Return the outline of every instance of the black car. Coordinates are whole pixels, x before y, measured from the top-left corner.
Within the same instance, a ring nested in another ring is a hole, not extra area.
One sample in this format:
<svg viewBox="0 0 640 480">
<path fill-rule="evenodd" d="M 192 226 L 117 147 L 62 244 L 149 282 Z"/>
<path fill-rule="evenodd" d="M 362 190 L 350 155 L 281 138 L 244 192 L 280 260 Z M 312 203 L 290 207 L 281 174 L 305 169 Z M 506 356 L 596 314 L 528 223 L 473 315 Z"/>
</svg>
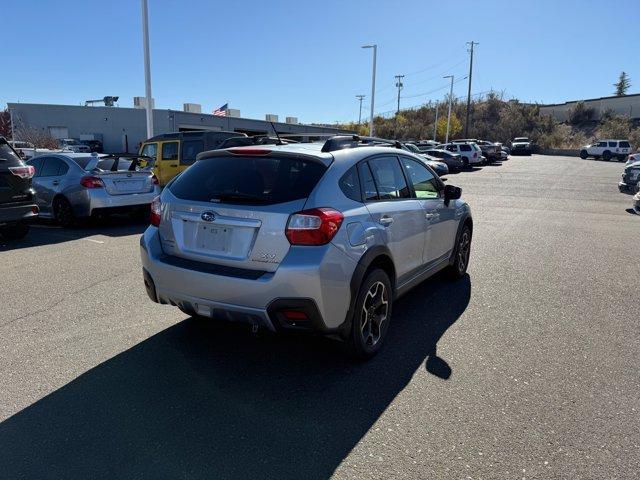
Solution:
<svg viewBox="0 0 640 480">
<path fill-rule="evenodd" d="M 29 222 L 37 216 L 39 211 L 36 202 L 35 193 L 31 186 L 32 178 L 35 172 L 34 167 L 25 165 L 19 155 L 8 143 L 4 137 L 0 137 L 0 235 L 6 239 L 16 239 L 23 238 L 29 232 Z"/>
<path fill-rule="evenodd" d="M 85 141 L 80 142 L 89 147 L 91 152 L 102 153 L 104 152 L 104 149 L 102 141 L 98 140 L 83 140 Z"/>
<path fill-rule="evenodd" d="M 436 158 L 440 161 L 446 163 L 450 171 L 461 171 L 464 167 L 464 162 L 461 155 L 447 151 L 447 150 L 436 148 L 431 149 L 427 149 L 422 152 L 426 154 Z"/>
</svg>

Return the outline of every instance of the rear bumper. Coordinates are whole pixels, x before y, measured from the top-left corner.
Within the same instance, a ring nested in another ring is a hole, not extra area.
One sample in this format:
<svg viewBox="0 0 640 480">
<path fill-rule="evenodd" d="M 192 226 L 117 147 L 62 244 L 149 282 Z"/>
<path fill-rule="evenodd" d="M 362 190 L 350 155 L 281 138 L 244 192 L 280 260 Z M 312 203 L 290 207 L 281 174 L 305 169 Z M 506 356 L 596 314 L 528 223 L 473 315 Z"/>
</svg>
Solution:
<svg viewBox="0 0 640 480">
<path fill-rule="evenodd" d="M 38 215 L 37 211 L 38 207 L 34 204 L 26 204 L 28 205 L 10 206 L 0 206 L 0 225 L 11 224 L 21 222 L 28 222 L 36 218 Z"/>
<path fill-rule="evenodd" d="M 160 188 L 156 185 L 151 192 L 135 194 L 111 195 L 107 193 L 105 189 L 84 189 L 69 197 L 74 209 L 74 213 L 79 217 L 88 217 L 96 210 L 107 210 L 122 211 L 127 209 L 151 204 L 154 198 L 161 193 Z"/>
<path fill-rule="evenodd" d="M 149 227 L 140 240 L 142 264 L 144 272 L 146 288 L 151 299 L 159 303 L 179 306 L 185 310 L 202 316 L 262 325 L 271 330 L 304 330 L 322 333 L 336 332 L 345 321 L 351 297 L 350 282 L 357 263 L 331 244 L 320 247 L 292 247 L 275 272 L 266 272 L 258 278 L 250 278 L 246 275 L 208 273 L 205 268 L 198 270 L 177 266 L 175 262 L 167 261 L 161 247 L 157 228 Z M 301 310 L 307 313 L 307 320 L 289 321 L 279 312 L 283 309 Z"/>
</svg>

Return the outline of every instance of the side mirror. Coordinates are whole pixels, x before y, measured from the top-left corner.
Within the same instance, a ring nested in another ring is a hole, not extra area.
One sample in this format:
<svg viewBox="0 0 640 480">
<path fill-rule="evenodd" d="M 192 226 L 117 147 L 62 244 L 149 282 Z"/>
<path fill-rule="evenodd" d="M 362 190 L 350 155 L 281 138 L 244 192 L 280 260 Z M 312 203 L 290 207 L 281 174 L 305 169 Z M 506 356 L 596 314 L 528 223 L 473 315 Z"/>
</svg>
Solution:
<svg viewBox="0 0 640 480">
<path fill-rule="evenodd" d="M 444 192 L 444 203 L 447 207 L 451 200 L 456 200 L 461 198 L 462 188 L 451 185 L 445 185 Z"/>
</svg>

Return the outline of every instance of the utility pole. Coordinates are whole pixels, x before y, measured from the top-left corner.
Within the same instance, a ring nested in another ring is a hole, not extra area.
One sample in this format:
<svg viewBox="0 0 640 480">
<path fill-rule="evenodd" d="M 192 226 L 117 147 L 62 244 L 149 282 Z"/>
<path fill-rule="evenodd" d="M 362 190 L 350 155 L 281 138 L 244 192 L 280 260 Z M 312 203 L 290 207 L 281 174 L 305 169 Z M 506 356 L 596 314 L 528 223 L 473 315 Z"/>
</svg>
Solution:
<svg viewBox="0 0 640 480">
<path fill-rule="evenodd" d="M 476 42 L 472 41 L 467 43 L 467 45 L 470 45 L 470 61 L 468 81 L 468 93 L 466 109 L 465 132 L 464 137 L 468 138 L 469 119 L 470 111 L 471 88 L 473 64 L 474 46 L 480 44 Z"/>
<path fill-rule="evenodd" d="M 403 87 L 402 79 L 406 75 L 402 75 L 398 74 L 400 75 L 395 75 L 396 81 L 395 87 L 396 86 L 398 90 L 397 97 L 397 110 L 396 115 L 399 114 L 400 108 L 400 94 Z"/>
<path fill-rule="evenodd" d="M 145 81 L 146 108 L 147 138 L 153 137 L 154 130 L 153 125 L 152 95 L 151 86 L 150 62 L 149 43 L 148 16 L 147 0 L 141 0 L 142 12 L 143 41 L 144 57 Z"/>
<path fill-rule="evenodd" d="M 435 113 L 434 133 L 433 138 L 434 141 L 437 141 L 437 132 L 438 114 L 439 102 L 436 102 Z"/>
<path fill-rule="evenodd" d="M 374 136 L 375 131 L 374 124 L 374 111 L 375 89 L 376 68 L 377 48 L 377 44 L 370 45 L 365 45 L 361 48 L 369 48 L 373 49 L 373 58 L 372 79 L 371 102 L 370 109 L 369 132 L 369 136 Z"/>
<path fill-rule="evenodd" d="M 453 74 L 448 76 L 444 76 L 443 78 L 450 78 L 451 80 L 450 92 L 449 99 L 448 111 L 447 126 L 446 132 L 445 143 L 448 143 L 450 130 L 450 122 L 451 116 L 452 100 L 453 96 L 452 94 L 453 88 L 454 78 Z"/>
<path fill-rule="evenodd" d="M 365 96 L 367 95 L 356 95 L 356 97 L 359 101 L 359 116 L 358 125 L 362 124 L 361 123 L 362 105 L 363 98 L 367 97 Z"/>
</svg>

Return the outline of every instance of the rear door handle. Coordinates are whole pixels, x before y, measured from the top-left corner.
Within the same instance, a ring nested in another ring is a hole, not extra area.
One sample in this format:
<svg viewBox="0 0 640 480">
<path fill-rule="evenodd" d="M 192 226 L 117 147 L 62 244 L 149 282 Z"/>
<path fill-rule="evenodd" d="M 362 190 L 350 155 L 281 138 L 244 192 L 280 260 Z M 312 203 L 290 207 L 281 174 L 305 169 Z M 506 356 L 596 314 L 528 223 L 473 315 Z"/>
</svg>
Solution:
<svg viewBox="0 0 640 480">
<path fill-rule="evenodd" d="M 426 212 L 425 217 L 427 220 L 436 219 L 440 217 L 439 213 L 427 213 Z"/>
<path fill-rule="evenodd" d="M 384 226 L 386 227 L 390 226 L 393 222 L 393 218 L 388 216 L 384 216 L 379 219 L 379 223 Z"/>
</svg>

